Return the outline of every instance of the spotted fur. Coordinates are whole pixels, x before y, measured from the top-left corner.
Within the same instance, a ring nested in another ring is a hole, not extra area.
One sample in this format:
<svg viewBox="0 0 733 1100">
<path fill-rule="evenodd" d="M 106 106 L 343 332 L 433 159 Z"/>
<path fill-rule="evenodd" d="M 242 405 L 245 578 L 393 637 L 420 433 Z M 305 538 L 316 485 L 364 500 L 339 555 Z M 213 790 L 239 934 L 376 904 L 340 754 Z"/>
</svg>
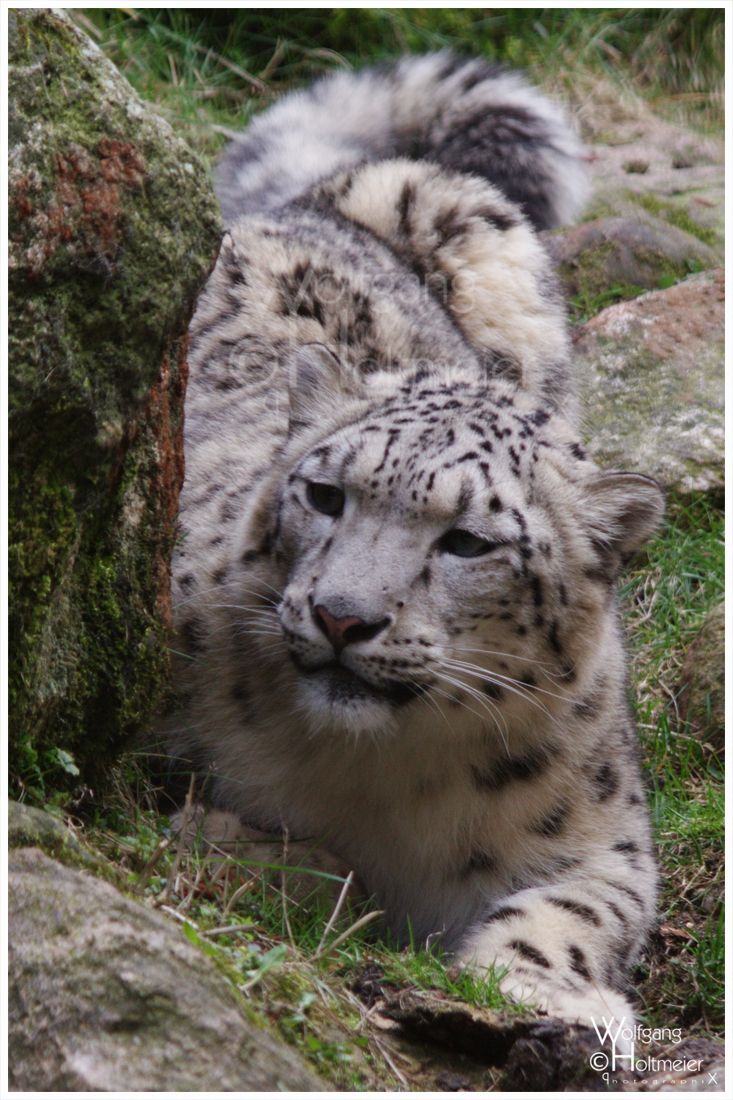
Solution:
<svg viewBox="0 0 733 1100">
<path fill-rule="evenodd" d="M 235 149 L 224 199 L 239 208 L 192 323 L 181 541 L 172 569 L 183 708 L 168 729 L 171 756 L 209 770 L 208 796 L 232 836 L 241 826 L 317 841 L 355 871 L 398 941 L 441 942 L 463 965 L 508 967 L 502 988 L 568 1018 L 632 1015 L 623 989 L 654 912 L 655 865 L 626 691 L 627 675 L 614 594 L 619 569 L 658 524 L 663 508 L 658 486 L 647 477 L 598 470 L 580 443 L 564 311 L 551 270 L 528 218 L 489 178 L 503 178 L 486 158 L 510 89 L 523 100 L 523 126 L 515 125 L 510 167 L 527 162 L 544 179 L 547 157 L 528 134 L 555 126 L 555 175 L 542 192 L 549 208 L 562 190 L 562 157 L 574 188 L 573 140 L 548 103 L 515 78 L 488 76 L 480 63 L 451 61 L 442 55 L 321 85 L 266 112 Z M 299 117 L 325 148 L 343 144 L 343 127 L 331 142 L 334 96 L 349 110 L 365 90 L 391 103 L 396 133 L 440 133 L 441 155 L 405 156 L 394 135 L 384 145 L 352 133 L 352 155 L 278 169 Z"/>
</svg>

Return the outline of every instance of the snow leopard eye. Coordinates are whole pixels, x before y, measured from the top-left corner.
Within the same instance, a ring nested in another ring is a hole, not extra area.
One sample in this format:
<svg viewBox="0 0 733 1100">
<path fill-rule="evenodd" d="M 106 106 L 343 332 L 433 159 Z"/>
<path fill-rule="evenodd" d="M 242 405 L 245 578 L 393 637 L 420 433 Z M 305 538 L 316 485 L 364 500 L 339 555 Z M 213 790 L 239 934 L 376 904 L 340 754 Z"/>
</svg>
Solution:
<svg viewBox="0 0 733 1100">
<path fill-rule="evenodd" d="M 489 552 L 497 547 L 498 543 L 489 541 L 481 538 L 464 529 L 453 529 L 445 534 L 440 541 L 439 546 L 442 551 L 453 555 L 467 558 L 480 556 Z"/>
<path fill-rule="evenodd" d="M 339 488 L 330 484 L 309 482 L 306 493 L 308 501 L 316 510 L 326 515 L 337 516 L 342 512 L 345 500 L 344 492 Z"/>
</svg>

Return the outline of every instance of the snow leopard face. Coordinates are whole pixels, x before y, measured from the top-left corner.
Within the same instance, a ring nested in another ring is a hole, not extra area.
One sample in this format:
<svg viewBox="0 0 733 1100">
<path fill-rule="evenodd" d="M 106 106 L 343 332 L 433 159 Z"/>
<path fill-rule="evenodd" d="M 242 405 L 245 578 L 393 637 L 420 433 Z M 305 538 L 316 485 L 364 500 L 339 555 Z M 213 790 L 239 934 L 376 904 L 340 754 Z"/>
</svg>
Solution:
<svg viewBox="0 0 733 1100">
<path fill-rule="evenodd" d="M 460 704 L 480 720 L 515 717 L 540 705 L 548 710 L 581 687 L 588 656 L 597 652 L 611 608 L 608 594 L 624 556 L 640 543 L 658 518 L 656 484 L 639 476 L 599 474 L 570 429 L 530 398 L 499 382 L 482 387 L 471 380 L 436 380 L 419 371 L 380 405 L 307 448 L 281 486 L 273 546 L 283 579 L 279 621 L 298 680 L 298 701 L 313 726 L 360 732 L 383 729 L 401 708 L 423 705 L 447 713 Z"/>
</svg>

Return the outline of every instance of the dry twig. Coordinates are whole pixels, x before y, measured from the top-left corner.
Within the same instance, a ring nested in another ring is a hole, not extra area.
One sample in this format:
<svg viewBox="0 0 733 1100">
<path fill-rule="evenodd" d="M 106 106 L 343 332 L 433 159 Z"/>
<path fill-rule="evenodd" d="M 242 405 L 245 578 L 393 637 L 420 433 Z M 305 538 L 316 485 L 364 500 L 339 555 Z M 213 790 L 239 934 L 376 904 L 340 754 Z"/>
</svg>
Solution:
<svg viewBox="0 0 733 1100">
<path fill-rule="evenodd" d="M 383 910 L 377 910 L 369 913 L 362 917 L 353 924 L 344 932 L 323 949 L 319 949 L 314 955 L 314 959 L 323 957 L 338 947 L 357 931 L 373 921 L 377 917 L 382 915 Z"/>
<path fill-rule="evenodd" d="M 339 897 L 330 918 L 325 927 L 316 951 L 316 956 L 320 953 L 325 943 L 329 933 L 334 925 L 339 915 L 348 891 L 353 881 L 354 873 L 350 871 L 344 884 Z"/>
<path fill-rule="evenodd" d="M 156 900 L 156 906 L 161 906 L 167 900 L 171 885 L 177 877 L 180 864 L 186 844 L 188 826 L 192 811 L 192 804 L 195 781 L 195 773 L 192 772 L 189 787 L 184 806 L 179 844 L 174 861 L 163 890 Z"/>
</svg>

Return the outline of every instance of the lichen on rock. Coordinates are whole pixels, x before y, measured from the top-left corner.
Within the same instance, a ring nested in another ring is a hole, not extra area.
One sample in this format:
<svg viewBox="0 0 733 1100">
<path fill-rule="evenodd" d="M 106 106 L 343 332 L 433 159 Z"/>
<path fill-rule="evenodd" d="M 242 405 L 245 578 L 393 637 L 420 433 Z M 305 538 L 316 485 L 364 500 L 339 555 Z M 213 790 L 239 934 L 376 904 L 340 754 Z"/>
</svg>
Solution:
<svg viewBox="0 0 733 1100">
<path fill-rule="evenodd" d="M 677 285 L 608 307 L 575 332 L 585 438 L 595 459 L 605 465 L 641 472 L 657 478 L 666 490 L 683 499 L 701 492 L 718 497 L 724 489 L 724 334 L 723 271 L 718 270 L 692 275 Z"/>
<path fill-rule="evenodd" d="M 142 101 L 93 43 L 57 10 L 21 9 L 9 12 L 10 462 L 9 488 L 10 670 L 11 768 L 25 783 L 41 783 L 59 747 L 74 756 L 85 782 L 98 783 L 105 764 L 130 732 L 144 723 L 163 697 L 167 673 L 168 563 L 174 539 L 177 496 L 183 474 L 182 421 L 186 376 L 186 327 L 198 293 L 215 259 L 223 227 L 205 168 L 156 113 Z"/>
</svg>

